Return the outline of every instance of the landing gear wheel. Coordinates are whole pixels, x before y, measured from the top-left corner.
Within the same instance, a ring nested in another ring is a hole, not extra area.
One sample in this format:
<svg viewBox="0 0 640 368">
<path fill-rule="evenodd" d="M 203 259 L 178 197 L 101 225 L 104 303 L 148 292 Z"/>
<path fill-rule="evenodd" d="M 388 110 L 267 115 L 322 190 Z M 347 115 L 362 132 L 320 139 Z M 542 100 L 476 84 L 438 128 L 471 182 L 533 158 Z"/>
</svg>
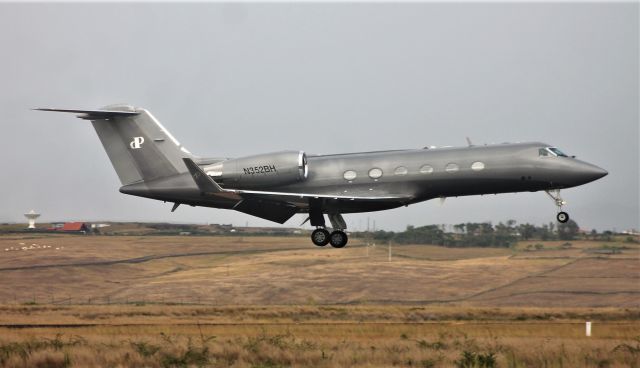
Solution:
<svg viewBox="0 0 640 368">
<path fill-rule="evenodd" d="M 348 240 L 347 234 L 342 231 L 338 230 L 332 232 L 329 238 L 329 241 L 334 248 L 342 248 L 347 244 Z"/>
<path fill-rule="evenodd" d="M 569 219 L 569 214 L 563 211 L 562 212 L 562 208 L 566 203 L 560 196 L 560 191 L 561 190 L 557 189 L 555 191 L 555 195 L 553 194 L 548 190 L 546 192 L 554 201 L 556 206 L 557 206 L 559 212 L 558 212 L 556 217 L 558 222 L 562 223 L 566 223 Z"/>
<path fill-rule="evenodd" d="M 328 244 L 330 240 L 330 236 L 329 232 L 325 229 L 320 228 L 315 230 L 314 230 L 311 235 L 312 242 L 317 246 L 324 246 Z"/>
<path fill-rule="evenodd" d="M 569 219 L 569 217 L 568 213 L 564 212 L 560 212 L 557 214 L 557 218 L 558 222 L 562 223 L 566 223 Z"/>
</svg>

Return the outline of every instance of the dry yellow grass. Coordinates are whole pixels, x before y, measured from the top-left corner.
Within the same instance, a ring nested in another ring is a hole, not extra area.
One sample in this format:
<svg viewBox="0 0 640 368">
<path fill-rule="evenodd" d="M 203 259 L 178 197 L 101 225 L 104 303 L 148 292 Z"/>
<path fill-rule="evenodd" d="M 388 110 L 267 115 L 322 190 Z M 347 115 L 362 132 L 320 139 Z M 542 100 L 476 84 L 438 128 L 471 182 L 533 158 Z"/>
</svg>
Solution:
<svg viewBox="0 0 640 368">
<path fill-rule="evenodd" d="M 639 306 L 640 292 L 640 248 L 630 245 L 619 254 L 601 255 L 588 252 L 589 247 L 602 247 L 598 242 L 576 242 L 568 249 L 561 249 L 561 242 L 547 242 L 540 251 L 525 251 L 522 244 L 515 249 L 479 248 L 455 249 L 431 246 L 392 246 L 393 256 L 389 263 L 387 246 L 365 247 L 362 240 L 354 239 L 345 250 L 312 247 L 306 237 L 184 237 L 81 236 L 38 234 L 31 237 L 17 236 L 0 236 L 0 275 L 7 288 L 0 288 L 0 303 L 101 304 L 135 302 L 218 304 L 289 304 L 398 303 L 426 304 L 437 303 L 462 303 L 489 306 L 551 306 L 555 307 L 590 306 Z M 23 247 L 32 249 L 3 251 Z"/>
<path fill-rule="evenodd" d="M 159 237 L 38 235 L 32 237 L 0 235 L 0 277 L 5 287 L 0 288 L 0 367 L 162 367 L 177 366 L 248 367 L 449 367 L 482 360 L 501 367 L 640 367 L 639 247 L 631 246 L 612 256 L 589 252 L 601 243 L 579 242 L 564 250 L 561 243 L 544 243 L 542 250 L 526 251 L 526 244 L 515 249 L 475 248 L 456 249 L 428 246 L 393 246 L 393 258 L 389 263 L 387 246 L 366 247 L 356 238 L 344 250 L 312 248 L 307 238 L 237 237 Z M 584 321 L 594 321 L 592 338 L 584 337 Z M 3 251 L 10 248 L 24 246 L 32 249 Z"/>
<path fill-rule="evenodd" d="M 69 307 L 15 306 L 10 308 L 22 308 L 22 315 L 32 316 L 32 321 L 46 322 L 46 315 L 56 320 L 61 314 L 82 316 L 101 325 L 68 327 L 36 327 L 17 329 L 0 328 L 0 365 L 6 367 L 43 366 L 50 367 L 141 367 L 202 366 L 225 367 L 450 367 L 476 356 L 494 363 L 490 366 L 511 367 L 632 367 L 640 365 L 637 312 L 614 309 L 587 310 L 579 309 L 552 310 L 548 309 L 501 309 L 388 306 L 369 306 L 311 307 L 306 306 L 262 307 L 132 306 L 111 306 L 95 307 L 97 315 L 87 316 L 91 309 L 87 306 Z M 597 314 L 601 320 L 594 320 L 593 337 L 584 337 L 584 322 L 574 319 L 587 317 L 591 313 Z M 435 318 L 429 323 L 405 322 L 421 314 Z M 556 321 L 541 321 L 536 319 L 547 314 L 553 315 Z M 125 322 L 121 325 L 107 324 L 107 320 Z M 302 316 L 302 320 L 292 322 L 296 315 Z"/>
<path fill-rule="evenodd" d="M 589 320 L 604 322 L 624 322 L 640 320 L 640 308 L 509 308 L 458 306 L 357 305 L 308 305 L 288 306 L 276 305 L 266 306 L 236 305 L 228 306 L 131 304 L 127 305 L 0 305 L 0 326 L 40 326 L 57 325 L 62 326 L 87 325 L 130 325 L 153 324 L 159 325 L 200 324 L 298 324 L 302 323 L 317 324 L 329 323 L 334 324 L 345 323 L 408 324 L 450 322 L 472 322 L 493 323 L 539 321 L 547 321 L 577 323 Z"/>
</svg>

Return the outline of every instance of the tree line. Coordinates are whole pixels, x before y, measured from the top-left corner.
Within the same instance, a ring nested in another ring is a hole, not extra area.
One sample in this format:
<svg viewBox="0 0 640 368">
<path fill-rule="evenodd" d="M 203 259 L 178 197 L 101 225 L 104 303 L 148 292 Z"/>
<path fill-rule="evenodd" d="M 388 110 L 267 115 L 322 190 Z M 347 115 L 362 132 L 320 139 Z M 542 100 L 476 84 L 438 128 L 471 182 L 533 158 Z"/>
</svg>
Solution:
<svg viewBox="0 0 640 368">
<path fill-rule="evenodd" d="M 611 241 L 613 233 L 609 231 L 599 233 L 595 230 L 586 234 L 580 234 L 578 223 L 573 220 L 555 225 L 553 222 L 539 226 L 527 223 L 518 225 L 515 220 L 510 220 L 505 223 L 501 222 L 495 225 L 489 222 L 479 223 L 464 223 L 453 225 L 452 231 L 446 231 L 446 225 L 407 226 L 406 231 L 398 232 L 379 230 L 370 234 L 374 240 L 383 242 L 390 241 L 399 244 L 429 244 L 453 247 L 509 247 L 519 241 L 524 240 L 573 240 L 581 236 L 587 239 Z"/>
</svg>

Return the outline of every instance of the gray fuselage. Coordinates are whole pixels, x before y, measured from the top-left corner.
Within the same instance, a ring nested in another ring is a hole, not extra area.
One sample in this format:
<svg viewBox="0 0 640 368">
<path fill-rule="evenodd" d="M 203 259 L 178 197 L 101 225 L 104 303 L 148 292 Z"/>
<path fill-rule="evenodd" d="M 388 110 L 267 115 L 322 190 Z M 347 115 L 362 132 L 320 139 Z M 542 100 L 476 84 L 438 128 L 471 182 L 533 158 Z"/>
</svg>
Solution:
<svg viewBox="0 0 640 368">
<path fill-rule="evenodd" d="M 412 199 L 407 204 L 419 202 L 439 197 L 447 197 L 561 189 L 582 185 L 606 175 L 606 171 L 598 167 L 571 157 L 551 156 L 539 156 L 539 150 L 550 146 L 545 143 L 528 143 L 506 144 L 450 148 L 437 148 L 312 156 L 308 156 L 309 174 L 307 181 L 278 188 L 271 188 L 275 191 L 344 195 L 350 193 L 369 193 L 373 195 L 394 194 L 409 195 Z M 369 172 L 373 169 L 379 169 L 383 174 L 378 178 L 371 178 Z M 345 180 L 344 173 L 348 171 L 356 172 L 354 180 Z M 342 212 L 360 212 L 357 205 L 352 208 L 343 208 Z M 363 209 L 370 212 L 374 206 Z M 380 209 L 388 208 L 383 205 Z"/>
<path fill-rule="evenodd" d="M 308 211 L 308 195 L 336 196 L 335 201 L 331 198 L 322 198 L 322 208 L 325 213 L 350 213 L 383 210 L 411 204 L 439 197 L 447 197 L 561 189 L 577 186 L 593 181 L 607 174 L 605 170 L 575 158 L 551 155 L 540 155 L 540 151 L 552 146 L 544 143 L 534 142 L 447 148 L 438 148 L 386 151 L 327 155 L 308 155 L 308 175 L 305 180 L 292 184 L 268 187 L 269 192 L 288 193 L 306 193 L 306 197 L 286 199 L 304 212 Z M 172 178 L 173 185 L 146 183 L 145 190 L 133 190 L 121 189 L 124 193 L 194 205 L 224 208 L 233 208 L 237 202 L 235 198 L 221 197 L 202 197 L 199 190 L 191 184 L 191 178 L 187 172 L 184 179 Z M 403 200 L 359 200 L 363 197 L 397 197 Z M 343 199 L 352 195 L 353 200 Z"/>
</svg>

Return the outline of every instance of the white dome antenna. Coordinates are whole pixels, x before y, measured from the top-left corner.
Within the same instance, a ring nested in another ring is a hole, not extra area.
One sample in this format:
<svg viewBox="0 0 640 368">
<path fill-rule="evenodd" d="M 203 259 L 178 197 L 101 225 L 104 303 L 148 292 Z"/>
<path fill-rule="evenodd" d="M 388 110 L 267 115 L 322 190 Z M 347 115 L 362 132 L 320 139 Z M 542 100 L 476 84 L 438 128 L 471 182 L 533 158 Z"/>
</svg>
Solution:
<svg viewBox="0 0 640 368">
<path fill-rule="evenodd" d="M 24 215 L 28 220 L 28 229 L 35 229 L 35 221 L 39 216 L 40 218 L 40 214 L 35 212 L 36 211 L 32 210 L 29 212 L 24 214 Z"/>
</svg>

